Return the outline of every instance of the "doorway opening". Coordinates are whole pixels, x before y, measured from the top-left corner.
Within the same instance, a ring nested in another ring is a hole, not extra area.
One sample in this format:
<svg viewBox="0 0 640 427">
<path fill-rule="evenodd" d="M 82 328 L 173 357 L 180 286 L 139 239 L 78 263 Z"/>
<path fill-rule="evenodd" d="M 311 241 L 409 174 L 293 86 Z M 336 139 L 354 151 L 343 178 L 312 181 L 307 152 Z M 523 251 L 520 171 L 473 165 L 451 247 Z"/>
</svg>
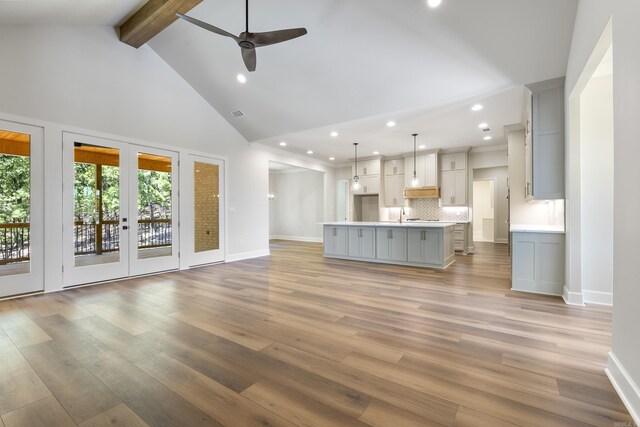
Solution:
<svg viewBox="0 0 640 427">
<path fill-rule="evenodd" d="M 473 205 L 474 209 L 473 222 L 473 238 L 474 242 L 489 242 L 493 243 L 495 240 L 495 197 L 496 193 L 494 180 L 473 180 Z"/>
<path fill-rule="evenodd" d="M 563 297 L 567 303 L 579 305 L 586 303 L 613 305 L 613 208 L 614 142 L 613 121 L 614 117 L 613 100 L 613 60 L 615 53 L 612 34 L 612 23 L 610 19 L 594 48 L 578 80 L 569 97 L 569 162 L 567 226 L 566 283 Z"/>
<path fill-rule="evenodd" d="M 344 222 L 348 221 L 349 213 L 349 202 L 350 198 L 349 187 L 349 180 L 339 180 L 337 184 L 337 201 L 336 203 L 337 207 L 336 212 L 337 222 Z"/>
</svg>

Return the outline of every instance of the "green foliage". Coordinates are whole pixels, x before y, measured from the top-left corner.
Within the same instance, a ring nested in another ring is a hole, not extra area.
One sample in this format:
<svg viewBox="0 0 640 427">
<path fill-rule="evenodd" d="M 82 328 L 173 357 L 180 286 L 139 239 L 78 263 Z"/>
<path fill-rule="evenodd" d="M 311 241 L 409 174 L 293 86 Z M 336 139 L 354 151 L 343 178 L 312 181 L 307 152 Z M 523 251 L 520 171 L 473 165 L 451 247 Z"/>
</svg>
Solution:
<svg viewBox="0 0 640 427">
<path fill-rule="evenodd" d="M 148 219 L 167 219 L 171 218 L 171 173 L 143 170 L 138 170 L 138 214 L 139 218 Z"/>
<path fill-rule="evenodd" d="M 30 208 L 30 157 L 18 156 L 0 154 L 0 222 L 4 223 L 15 222 L 29 222 Z"/>
</svg>

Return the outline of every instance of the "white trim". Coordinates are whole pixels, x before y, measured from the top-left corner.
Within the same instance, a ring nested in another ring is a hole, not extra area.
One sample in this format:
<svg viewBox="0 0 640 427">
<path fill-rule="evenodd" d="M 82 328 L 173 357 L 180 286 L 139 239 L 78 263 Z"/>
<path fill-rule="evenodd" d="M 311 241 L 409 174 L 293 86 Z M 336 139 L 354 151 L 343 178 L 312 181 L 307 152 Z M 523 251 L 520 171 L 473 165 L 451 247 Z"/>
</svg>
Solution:
<svg viewBox="0 0 640 427">
<path fill-rule="evenodd" d="M 563 289 L 563 294 L 562 296 L 565 303 L 569 305 L 584 306 L 583 296 L 582 293 L 576 292 L 570 292 L 567 287 L 566 284 Z"/>
<path fill-rule="evenodd" d="M 503 244 L 508 244 L 508 238 L 496 238 L 494 243 Z"/>
<path fill-rule="evenodd" d="M 267 249 L 263 250 L 259 250 L 255 251 L 232 254 L 228 255 L 225 262 L 232 262 L 239 261 L 247 259 L 262 257 L 270 255 L 270 251 Z"/>
<path fill-rule="evenodd" d="M 612 292 L 608 292 L 594 291 L 583 290 L 582 292 L 584 303 L 596 304 L 612 306 L 613 302 L 613 297 Z"/>
<path fill-rule="evenodd" d="M 467 249 L 466 253 L 471 254 L 473 254 L 475 251 L 473 246 L 469 246 Z"/>
<path fill-rule="evenodd" d="M 296 241 L 322 243 L 324 238 L 320 237 L 312 237 L 296 236 L 274 235 L 270 235 L 269 239 L 282 240 Z"/>
<path fill-rule="evenodd" d="M 622 401 L 636 424 L 640 426 L 640 388 L 633 380 L 620 362 L 615 356 L 612 351 L 608 353 L 608 363 L 605 372 Z"/>
</svg>

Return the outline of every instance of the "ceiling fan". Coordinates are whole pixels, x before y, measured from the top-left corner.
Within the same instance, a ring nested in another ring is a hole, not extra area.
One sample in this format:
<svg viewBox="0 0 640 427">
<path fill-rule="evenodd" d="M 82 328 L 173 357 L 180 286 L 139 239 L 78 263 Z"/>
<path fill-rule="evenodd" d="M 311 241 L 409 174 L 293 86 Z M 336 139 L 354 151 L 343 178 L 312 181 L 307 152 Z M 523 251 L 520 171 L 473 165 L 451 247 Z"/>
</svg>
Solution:
<svg viewBox="0 0 640 427">
<path fill-rule="evenodd" d="M 243 60 L 249 72 L 255 71 L 256 67 L 256 55 L 255 48 L 279 43 L 299 37 L 307 34 L 306 28 L 296 28 L 257 33 L 249 32 L 249 19 L 248 0 L 246 0 L 246 31 L 237 36 L 207 23 L 185 15 L 180 13 L 175 13 L 178 17 L 209 31 L 231 38 L 240 46 Z"/>
</svg>

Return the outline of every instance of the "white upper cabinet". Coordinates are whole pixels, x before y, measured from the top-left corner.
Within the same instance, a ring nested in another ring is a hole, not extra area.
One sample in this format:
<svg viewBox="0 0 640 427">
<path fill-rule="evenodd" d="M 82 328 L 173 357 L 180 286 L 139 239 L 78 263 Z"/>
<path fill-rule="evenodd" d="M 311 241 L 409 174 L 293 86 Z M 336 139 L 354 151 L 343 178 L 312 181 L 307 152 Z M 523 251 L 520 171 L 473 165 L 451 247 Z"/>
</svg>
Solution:
<svg viewBox="0 0 640 427">
<path fill-rule="evenodd" d="M 564 198 L 564 149 L 565 145 L 564 118 L 564 77 L 533 84 L 526 86 L 532 91 L 531 107 L 529 120 L 531 131 L 527 132 L 525 152 L 525 166 L 526 182 L 524 191 L 527 200 L 547 200 Z"/>
<path fill-rule="evenodd" d="M 403 193 L 405 176 L 404 175 L 404 159 L 397 160 L 388 160 L 384 162 L 384 205 L 388 207 L 400 207 L 404 205 L 404 200 Z"/>
<path fill-rule="evenodd" d="M 467 170 L 467 156 L 466 152 L 459 152 L 457 153 L 450 153 L 441 155 L 441 161 L 442 171 L 453 170 Z"/>
<path fill-rule="evenodd" d="M 441 192 L 441 206 L 467 206 L 467 151 L 443 154 L 440 159 L 442 170 L 440 174 Z"/>
<path fill-rule="evenodd" d="M 359 161 L 358 163 L 357 176 L 372 175 L 380 175 L 380 159 L 375 159 L 373 160 Z"/>
<path fill-rule="evenodd" d="M 419 180 L 420 187 L 429 187 L 438 186 L 438 156 L 436 152 L 424 154 L 416 156 L 416 174 Z M 410 181 L 413 179 L 414 163 L 413 155 L 405 158 L 405 178 L 404 180 L 406 188 L 410 186 Z"/>
<path fill-rule="evenodd" d="M 404 174 L 404 162 L 403 158 L 398 160 L 389 160 L 385 161 L 384 166 L 384 171 L 385 175 L 400 175 Z"/>
<path fill-rule="evenodd" d="M 403 192 L 404 188 L 404 175 L 385 175 L 384 180 L 384 198 L 385 206 L 390 207 L 400 207 L 404 206 L 404 196 Z"/>
<path fill-rule="evenodd" d="M 380 190 L 380 175 L 381 163 L 380 159 L 374 159 L 372 160 L 358 161 L 357 172 L 361 186 L 360 190 L 356 191 L 352 190 L 352 194 L 358 195 L 365 194 L 379 194 Z M 352 168 L 352 173 L 356 174 L 355 164 Z"/>
</svg>

